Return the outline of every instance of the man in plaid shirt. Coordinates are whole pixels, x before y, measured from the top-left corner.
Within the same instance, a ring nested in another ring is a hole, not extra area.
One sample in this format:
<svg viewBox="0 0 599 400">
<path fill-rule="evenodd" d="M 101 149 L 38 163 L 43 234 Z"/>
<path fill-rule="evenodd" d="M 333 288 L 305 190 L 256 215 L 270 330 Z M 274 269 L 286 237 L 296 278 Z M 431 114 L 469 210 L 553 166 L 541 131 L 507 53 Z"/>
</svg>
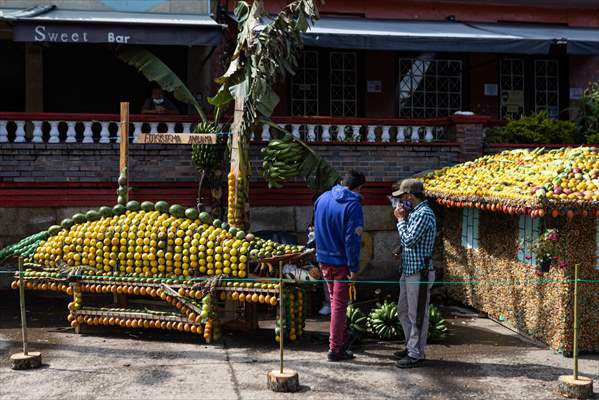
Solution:
<svg viewBox="0 0 599 400">
<path fill-rule="evenodd" d="M 395 357 L 399 359 L 396 366 L 400 368 L 412 368 L 420 365 L 425 357 L 425 348 L 428 331 L 428 309 L 431 289 L 435 274 L 431 261 L 436 231 L 436 223 L 435 216 L 424 197 L 422 181 L 414 179 L 407 179 L 402 181 L 398 190 L 393 192 L 393 196 L 399 198 L 401 202 L 394 212 L 398 222 L 397 227 L 400 237 L 402 272 L 400 280 L 400 295 L 398 305 L 398 312 L 406 340 L 406 350 L 394 353 Z"/>
</svg>

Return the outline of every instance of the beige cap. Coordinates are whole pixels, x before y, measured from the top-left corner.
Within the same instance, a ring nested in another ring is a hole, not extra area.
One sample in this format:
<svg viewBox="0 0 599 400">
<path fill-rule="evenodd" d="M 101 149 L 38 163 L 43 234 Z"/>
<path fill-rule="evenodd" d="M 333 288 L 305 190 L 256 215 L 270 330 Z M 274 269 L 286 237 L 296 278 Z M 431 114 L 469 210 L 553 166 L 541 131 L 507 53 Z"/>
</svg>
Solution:
<svg viewBox="0 0 599 400">
<path fill-rule="evenodd" d="M 394 191 L 392 194 L 393 196 L 398 197 L 406 193 L 415 194 L 423 193 L 423 184 L 420 180 L 414 179 L 406 179 L 401 182 L 398 190 Z"/>
</svg>

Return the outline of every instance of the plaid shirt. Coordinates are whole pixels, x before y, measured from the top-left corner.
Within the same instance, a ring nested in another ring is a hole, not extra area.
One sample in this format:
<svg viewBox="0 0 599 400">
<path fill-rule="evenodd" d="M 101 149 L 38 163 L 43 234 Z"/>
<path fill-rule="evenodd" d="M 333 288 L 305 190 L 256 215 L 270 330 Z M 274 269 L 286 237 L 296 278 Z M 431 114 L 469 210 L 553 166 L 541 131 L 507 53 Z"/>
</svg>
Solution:
<svg viewBox="0 0 599 400">
<path fill-rule="evenodd" d="M 401 256 L 403 274 L 407 276 L 412 275 L 421 271 L 425 265 L 425 261 L 428 257 L 428 267 L 432 270 L 432 265 L 431 261 L 436 231 L 436 222 L 434 213 L 428 205 L 427 201 L 422 201 L 411 211 L 407 220 L 402 221 L 397 224 L 397 228 L 399 233 L 402 253 Z"/>
</svg>

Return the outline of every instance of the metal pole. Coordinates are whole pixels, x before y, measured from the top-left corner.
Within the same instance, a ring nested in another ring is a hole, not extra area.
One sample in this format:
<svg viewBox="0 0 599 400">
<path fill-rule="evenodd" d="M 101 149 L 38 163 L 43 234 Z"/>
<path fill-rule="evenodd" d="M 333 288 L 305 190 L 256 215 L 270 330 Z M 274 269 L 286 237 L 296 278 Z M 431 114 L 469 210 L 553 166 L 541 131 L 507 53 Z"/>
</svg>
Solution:
<svg viewBox="0 0 599 400">
<path fill-rule="evenodd" d="M 280 347 L 280 373 L 283 374 L 284 368 L 283 346 L 284 338 L 284 285 L 282 271 L 283 267 L 283 263 L 281 260 L 279 263 L 279 289 L 280 293 L 279 300 L 280 304 L 279 319 L 279 335 L 280 341 L 279 339 Z"/>
<path fill-rule="evenodd" d="M 575 269 L 574 292 L 574 327 L 573 350 L 573 364 L 574 362 L 573 371 L 573 376 L 574 380 L 578 380 L 578 330 L 579 326 L 578 313 L 578 283 L 579 265 L 575 263 Z"/>
<path fill-rule="evenodd" d="M 26 317 L 25 298 L 23 266 L 23 261 L 22 257 L 18 257 L 19 279 L 19 285 L 20 307 L 22 327 L 23 351 L 23 355 L 28 355 L 27 334 L 27 322 Z"/>
</svg>

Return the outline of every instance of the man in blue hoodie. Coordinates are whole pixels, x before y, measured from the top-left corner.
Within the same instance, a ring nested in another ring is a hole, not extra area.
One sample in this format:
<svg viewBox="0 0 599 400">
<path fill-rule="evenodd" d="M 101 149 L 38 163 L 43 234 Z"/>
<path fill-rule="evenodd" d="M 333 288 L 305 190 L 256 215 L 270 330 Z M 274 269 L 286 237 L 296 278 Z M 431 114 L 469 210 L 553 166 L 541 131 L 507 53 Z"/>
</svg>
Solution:
<svg viewBox="0 0 599 400">
<path fill-rule="evenodd" d="M 347 350 L 348 337 L 346 327 L 346 310 L 348 302 L 349 285 L 348 280 L 354 280 L 359 268 L 359 264 L 361 241 L 360 237 L 363 229 L 363 213 L 361 203 L 361 197 L 359 193 L 365 181 L 364 175 L 356 171 L 350 171 L 343 177 L 342 182 L 320 196 L 315 203 L 314 218 L 316 249 L 316 255 L 329 290 L 331 305 L 331 313 L 328 361 L 339 361 L 353 358 L 353 354 Z"/>
</svg>

